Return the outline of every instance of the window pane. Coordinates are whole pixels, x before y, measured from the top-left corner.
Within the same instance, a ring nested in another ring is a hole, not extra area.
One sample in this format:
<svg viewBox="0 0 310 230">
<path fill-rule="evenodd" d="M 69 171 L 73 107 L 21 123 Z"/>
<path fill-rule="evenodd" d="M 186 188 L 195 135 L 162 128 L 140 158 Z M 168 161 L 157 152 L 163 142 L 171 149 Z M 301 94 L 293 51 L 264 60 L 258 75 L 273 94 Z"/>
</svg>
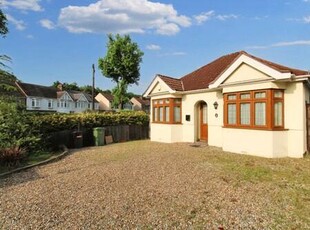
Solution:
<svg viewBox="0 0 310 230">
<path fill-rule="evenodd" d="M 240 117 L 241 121 L 240 121 L 242 125 L 250 125 L 250 103 L 242 103 L 240 106 Z"/>
<path fill-rule="evenodd" d="M 282 98 L 283 94 L 283 92 L 281 91 L 274 91 L 274 97 L 277 98 Z"/>
<path fill-rule="evenodd" d="M 266 93 L 264 92 L 258 92 L 256 93 L 255 94 L 255 98 L 265 98 L 266 97 Z"/>
<path fill-rule="evenodd" d="M 262 102 L 263 103 L 255 103 L 255 125 L 266 125 L 266 103 Z"/>
<path fill-rule="evenodd" d="M 202 110 L 202 120 L 203 124 L 207 124 L 207 116 L 208 118 L 207 109 L 207 105 L 205 105 L 207 104 L 203 105 Z"/>
<path fill-rule="evenodd" d="M 283 105 L 282 102 L 275 102 L 274 105 L 274 125 L 277 126 L 282 126 L 283 124 L 283 119 L 282 115 L 283 117 L 282 109 Z"/>
<path fill-rule="evenodd" d="M 171 100 L 167 99 L 166 98 L 165 103 L 169 104 L 169 101 Z"/>
<path fill-rule="evenodd" d="M 159 104 L 163 104 L 163 100 L 159 100 Z"/>
<path fill-rule="evenodd" d="M 175 106 L 174 109 L 174 122 L 181 122 L 181 110 L 179 106 Z"/>
<path fill-rule="evenodd" d="M 157 122 L 158 120 L 158 108 L 154 108 L 154 121 Z"/>
<path fill-rule="evenodd" d="M 236 95 L 232 94 L 234 95 L 228 95 L 228 100 L 236 100 Z"/>
<path fill-rule="evenodd" d="M 165 107 L 165 121 L 168 122 L 170 121 L 170 108 L 169 107 Z"/>
<path fill-rule="evenodd" d="M 243 99 L 250 99 L 250 93 L 243 93 L 245 94 L 241 94 L 240 98 Z"/>
<path fill-rule="evenodd" d="M 236 104 L 228 104 L 228 124 L 236 124 Z"/>
<path fill-rule="evenodd" d="M 162 122 L 164 117 L 163 114 L 164 116 L 163 111 L 164 107 L 159 107 L 159 121 Z"/>
</svg>

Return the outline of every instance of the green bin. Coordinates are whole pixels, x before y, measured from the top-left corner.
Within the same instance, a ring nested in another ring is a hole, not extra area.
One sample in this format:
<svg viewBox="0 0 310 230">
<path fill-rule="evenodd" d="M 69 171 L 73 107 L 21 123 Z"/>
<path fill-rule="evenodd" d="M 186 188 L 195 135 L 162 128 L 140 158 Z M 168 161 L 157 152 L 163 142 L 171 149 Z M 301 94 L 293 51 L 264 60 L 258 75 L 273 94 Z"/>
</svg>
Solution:
<svg viewBox="0 0 310 230">
<path fill-rule="evenodd" d="M 98 128 L 94 128 L 93 131 L 94 140 L 95 146 L 103 146 L 105 143 L 105 128 L 103 127 L 96 127 Z"/>
</svg>

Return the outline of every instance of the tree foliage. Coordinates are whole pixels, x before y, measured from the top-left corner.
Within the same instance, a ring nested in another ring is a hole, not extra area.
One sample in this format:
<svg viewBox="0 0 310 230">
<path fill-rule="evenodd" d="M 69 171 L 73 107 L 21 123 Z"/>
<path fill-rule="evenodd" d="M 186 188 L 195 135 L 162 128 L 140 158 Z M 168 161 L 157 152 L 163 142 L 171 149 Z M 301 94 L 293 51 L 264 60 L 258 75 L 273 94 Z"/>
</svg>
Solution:
<svg viewBox="0 0 310 230">
<path fill-rule="evenodd" d="M 7 25 L 7 19 L 5 15 L 1 9 L 0 10 L 0 35 L 4 38 L 9 31 Z M 11 62 L 11 58 L 8 56 L 4 54 L 3 54 L 1 55 L 0 56 L 0 69 L 6 68 L 10 68 L 4 63 L 7 62 Z"/>
<path fill-rule="evenodd" d="M 65 83 L 67 82 L 61 83 L 61 82 L 57 80 L 58 81 L 53 82 L 52 86 L 56 88 L 57 88 L 59 84 L 63 84 L 62 85 L 63 90 L 72 90 L 79 91 L 87 93 L 91 95 L 92 93 L 92 87 L 91 85 L 79 86 L 78 85 L 76 82 L 70 83 Z M 106 93 L 111 94 L 111 91 L 109 90 L 103 90 L 98 87 L 96 87 L 94 91 L 96 96 L 99 93 Z"/>
<path fill-rule="evenodd" d="M 118 34 L 114 36 L 110 33 L 108 36 L 107 52 L 105 58 L 99 58 L 98 62 L 98 66 L 102 73 L 105 77 L 109 78 L 117 84 L 112 93 L 115 101 L 119 102 L 119 108 L 121 108 L 124 103 L 126 99 L 125 95 L 127 91 L 128 85 L 133 84 L 138 84 L 140 77 L 140 64 L 142 61 L 142 57 L 144 54 L 138 47 L 137 43 L 133 42 L 132 41 L 129 35 L 121 36 Z"/>
<path fill-rule="evenodd" d="M 103 75 L 117 83 L 122 80 L 128 84 L 137 84 L 139 80 L 140 76 L 140 64 L 142 61 L 142 57 L 144 53 L 138 47 L 137 43 L 131 41 L 130 35 L 120 36 L 118 33 L 115 37 L 111 34 L 109 34 L 108 37 L 107 52 L 105 58 L 99 58 L 98 62 L 98 66 L 101 70 Z"/>
<path fill-rule="evenodd" d="M 118 85 L 114 88 L 112 90 L 113 100 L 112 104 L 113 108 L 116 108 L 123 109 L 123 104 L 126 103 L 131 99 L 127 97 L 127 90 L 128 86 L 124 80 L 121 80 Z"/>
<path fill-rule="evenodd" d="M 1 9 L 0 10 L 0 33 L 4 38 L 5 36 L 9 31 L 7 25 L 7 19 L 5 15 Z"/>
</svg>

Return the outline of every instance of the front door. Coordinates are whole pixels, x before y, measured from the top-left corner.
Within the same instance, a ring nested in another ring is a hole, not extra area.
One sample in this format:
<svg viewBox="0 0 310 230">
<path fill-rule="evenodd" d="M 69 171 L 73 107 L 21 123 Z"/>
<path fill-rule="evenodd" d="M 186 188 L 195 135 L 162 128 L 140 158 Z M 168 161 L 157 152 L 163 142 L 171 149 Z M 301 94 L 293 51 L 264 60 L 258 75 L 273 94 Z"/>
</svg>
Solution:
<svg viewBox="0 0 310 230">
<path fill-rule="evenodd" d="M 200 106 L 200 140 L 203 141 L 208 141 L 208 115 L 207 110 L 208 112 L 207 104 L 205 103 L 201 103 Z"/>
</svg>

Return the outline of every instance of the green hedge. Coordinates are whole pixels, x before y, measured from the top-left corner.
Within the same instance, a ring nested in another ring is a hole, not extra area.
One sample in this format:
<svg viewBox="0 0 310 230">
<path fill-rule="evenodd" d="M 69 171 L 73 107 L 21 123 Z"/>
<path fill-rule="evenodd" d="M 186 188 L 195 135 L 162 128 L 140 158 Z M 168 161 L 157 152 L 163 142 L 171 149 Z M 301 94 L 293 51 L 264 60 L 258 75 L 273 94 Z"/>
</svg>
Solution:
<svg viewBox="0 0 310 230">
<path fill-rule="evenodd" d="M 90 128 L 106 126 L 117 125 L 149 125 L 149 115 L 144 112 L 140 111 L 124 111 L 120 112 L 115 112 L 98 113 L 89 112 L 91 113 L 68 114 L 37 114 L 33 115 L 33 124 L 35 128 L 44 134 L 58 131 L 78 129 L 78 125 L 81 128 Z"/>
</svg>

